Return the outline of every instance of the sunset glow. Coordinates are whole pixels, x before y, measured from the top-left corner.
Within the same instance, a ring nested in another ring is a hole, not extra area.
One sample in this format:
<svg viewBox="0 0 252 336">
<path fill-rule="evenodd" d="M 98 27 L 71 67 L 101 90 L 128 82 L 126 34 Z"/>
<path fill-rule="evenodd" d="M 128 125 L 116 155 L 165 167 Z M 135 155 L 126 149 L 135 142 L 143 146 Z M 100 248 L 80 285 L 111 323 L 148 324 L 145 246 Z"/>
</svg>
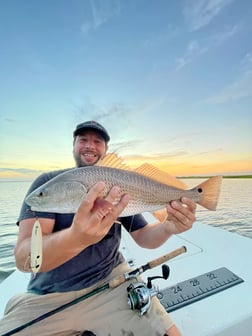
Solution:
<svg viewBox="0 0 252 336">
<path fill-rule="evenodd" d="M 86 120 L 96 120 L 105 126 L 111 136 L 109 151 L 118 153 L 132 169 L 147 162 L 176 176 L 252 174 L 252 95 L 251 2 L 218 0 L 218 9 L 208 1 L 123 1 L 119 0 L 64 2 L 52 6 L 49 2 L 23 1 L 1 1 L 0 8 L 0 18 L 3 29 L 0 35 L 1 46 L 0 107 L 0 178 L 34 178 L 43 172 L 75 166 L 72 154 L 72 134 L 77 124 Z"/>
</svg>

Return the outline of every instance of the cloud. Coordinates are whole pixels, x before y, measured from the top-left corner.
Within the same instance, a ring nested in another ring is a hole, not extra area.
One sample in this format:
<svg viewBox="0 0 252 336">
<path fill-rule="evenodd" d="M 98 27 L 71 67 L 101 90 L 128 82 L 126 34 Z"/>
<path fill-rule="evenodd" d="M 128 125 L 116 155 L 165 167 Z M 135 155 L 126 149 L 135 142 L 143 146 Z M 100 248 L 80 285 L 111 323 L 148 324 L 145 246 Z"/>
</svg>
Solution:
<svg viewBox="0 0 252 336">
<path fill-rule="evenodd" d="M 83 22 L 81 25 L 81 32 L 86 35 L 89 31 L 98 29 L 98 28 L 104 24 L 109 20 L 114 17 L 120 15 L 121 9 L 121 4 L 120 0 L 90 0 L 90 3 L 92 11 L 92 17 L 91 21 Z"/>
<path fill-rule="evenodd" d="M 189 27 L 190 31 L 195 31 L 211 23 L 212 20 L 223 11 L 224 8 L 234 1 L 232 0 L 187 0 L 186 5 L 183 11 L 183 14 L 187 23 Z"/>
<path fill-rule="evenodd" d="M 224 43 L 229 39 L 231 38 L 241 30 L 242 26 L 240 25 L 235 25 L 231 27 L 225 27 L 222 31 L 217 34 L 210 35 L 207 39 L 201 41 L 195 40 L 190 41 L 187 46 L 185 52 L 183 56 L 179 57 L 175 60 L 176 64 L 176 68 L 175 68 L 177 71 L 183 68 L 189 64 L 194 61 L 194 59 L 205 53 L 210 49 L 218 46 Z"/>
<path fill-rule="evenodd" d="M 118 120 L 126 120 L 129 115 L 133 113 L 135 109 L 131 107 L 121 103 L 116 102 L 107 107 L 101 106 L 93 102 L 91 98 L 85 98 L 84 102 L 80 104 L 75 104 L 74 110 L 74 117 L 76 122 L 87 118 L 101 122 L 105 121 Z"/>
<path fill-rule="evenodd" d="M 252 55 L 249 51 L 244 57 L 242 60 L 241 65 L 244 67 L 251 67 L 252 69 Z"/>
<path fill-rule="evenodd" d="M 231 38 L 239 32 L 241 31 L 242 27 L 242 25 L 240 24 L 236 24 L 236 25 L 225 27 L 223 31 L 210 37 L 208 40 L 208 43 L 210 43 L 214 46 L 220 45 L 227 41 L 227 40 Z"/>
<path fill-rule="evenodd" d="M 176 150 L 178 151 L 154 153 L 148 155 L 138 154 L 133 154 L 125 155 L 124 158 L 128 160 L 137 160 L 145 162 L 149 162 L 159 160 L 157 161 L 165 160 L 173 158 L 183 157 L 188 155 L 188 152 L 187 152 L 183 150 Z"/>
<path fill-rule="evenodd" d="M 37 173 L 42 171 L 32 169 L 22 168 L 16 168 L 2 167 L 4 168 L 0 168 L 0 172 L 12 172 L 24 174 Z"/>
<path fill-rule="evenodd" d="M 205 53 L 207 51 L 207 47 L 205 46 L 200 46 L 200 43 L 196 40 L 192 40 L 194 41 L 190 41 L 187 47 L 184 55 L 176 59 L 176 69 L 177 71 L 181 69 L 193 61 L 193 59 L 201 54 Z"/>
<path fill-rule="evenodd" d="M 15 119 L 9 118 L 4 118 L 4 121 L 8 123 L 14 123 L 17 121 Z"/>
<path fill-rule="evenodd" d="M 237 80 L 223 88 L 221 92 L 220 93 L 205 100 L 204 102 L 215 104 L 220 104 L 252 96 L 252 69 L 243 72 L 239 78 Z"/>
<path fill-rule="evenodd" d="M 32 179 L 37 176 L 43 172 L 42 170 L 29 169 L 23 168 L 16 168 L 2 167 L 4 168 L 0 168 L 0 178 L 32 178 Z"/>
<path fill-rule="evenodd" d="M 122 153 L 126 150 L 127 151 L 135 150 L 136 148 L 136 142 L 138 146 L 142 143 L 142 140 L 136 139 L 134 139 L 130 141 L 129 140 L 125 141 L 113 142 L 115 143 L 111 144 L 111 149 L 113 152 Z"/>
</svg>

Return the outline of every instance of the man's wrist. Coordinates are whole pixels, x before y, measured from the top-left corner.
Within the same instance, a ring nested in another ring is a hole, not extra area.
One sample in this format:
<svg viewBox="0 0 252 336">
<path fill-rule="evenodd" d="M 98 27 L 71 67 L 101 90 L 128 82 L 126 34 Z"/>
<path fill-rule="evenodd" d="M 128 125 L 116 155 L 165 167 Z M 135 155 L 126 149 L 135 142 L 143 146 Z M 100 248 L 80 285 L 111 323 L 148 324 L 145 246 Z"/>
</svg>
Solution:
<svg viewBox="0 0 252 336">
<path fill-rule="evenodd" d="M 163 223 L 163 228 L 165 233 L 169 236 L 171 236 L 173 234 L 170 229 L 170 222 L 169 220 L 165 220 Z"/>
</svg>

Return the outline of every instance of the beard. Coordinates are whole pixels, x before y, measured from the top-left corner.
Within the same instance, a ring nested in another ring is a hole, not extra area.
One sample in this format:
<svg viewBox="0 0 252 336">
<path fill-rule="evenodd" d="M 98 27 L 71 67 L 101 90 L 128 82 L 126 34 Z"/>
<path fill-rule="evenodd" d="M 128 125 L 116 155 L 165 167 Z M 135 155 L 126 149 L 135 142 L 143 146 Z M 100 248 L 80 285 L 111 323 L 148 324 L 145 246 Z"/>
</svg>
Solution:
<svg viewBox="0 0 252 336">
<path fill-rule="evenodd" d="M 82 160 L 80 156 L 75 154 L 73 154 L 76 165 L 76 167 L 80 168 L 81 167 L 91 166 L 97 163 L 100 159 L 101 158 L 97 156 L 96 161 L 95 161 L 91 163 L 90 164 Z"/>
</svg>

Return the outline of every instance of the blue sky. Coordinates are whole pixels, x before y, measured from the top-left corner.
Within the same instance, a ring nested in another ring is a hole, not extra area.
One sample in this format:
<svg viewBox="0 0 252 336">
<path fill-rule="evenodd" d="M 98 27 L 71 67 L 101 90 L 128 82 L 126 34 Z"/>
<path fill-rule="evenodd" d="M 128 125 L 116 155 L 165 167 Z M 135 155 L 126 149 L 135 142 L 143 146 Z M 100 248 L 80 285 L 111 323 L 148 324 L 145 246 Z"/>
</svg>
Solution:
<svg viewBox="0 0 252 336">
<path fill-rule="evenodd" d="M 108 130 L 112 138 L 109 149 L 118 153 L 134 167 L 143 162 L 149 162 L 175 175 L 252 173 L 252 4 L 250 0 L 126 0 L 40 0 L 0 0 L 0 119 L 0 176 L 35 176 L 41 171 L 58 169 L 75 165 L 72 156 L 72 133 L 77 123 L 91 119 L 101 122 Z"/>
</svg>

